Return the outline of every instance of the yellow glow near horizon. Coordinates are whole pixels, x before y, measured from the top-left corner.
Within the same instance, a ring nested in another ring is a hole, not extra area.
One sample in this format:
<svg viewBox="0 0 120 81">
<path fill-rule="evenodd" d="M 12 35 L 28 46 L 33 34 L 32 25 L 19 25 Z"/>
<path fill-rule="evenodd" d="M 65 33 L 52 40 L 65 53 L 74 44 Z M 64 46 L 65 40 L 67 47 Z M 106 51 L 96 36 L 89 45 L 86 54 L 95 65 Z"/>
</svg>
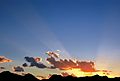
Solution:
<svg viewBox="0 0 120 81">
<path fill-rule="evenodd" d="M 97 75 L 102 76 L 106 76 L 110 78 L 114 78 L 116 76 L 113 74 L 108 74 L 101 71 L 97 72 L 83 72 L 79 70 L 81 69 L 74 69 L 70 70 L 65 71 L 71 75 L 76 75 L 74 76 L 79 77 L 92 76 Z"/>
</svg>

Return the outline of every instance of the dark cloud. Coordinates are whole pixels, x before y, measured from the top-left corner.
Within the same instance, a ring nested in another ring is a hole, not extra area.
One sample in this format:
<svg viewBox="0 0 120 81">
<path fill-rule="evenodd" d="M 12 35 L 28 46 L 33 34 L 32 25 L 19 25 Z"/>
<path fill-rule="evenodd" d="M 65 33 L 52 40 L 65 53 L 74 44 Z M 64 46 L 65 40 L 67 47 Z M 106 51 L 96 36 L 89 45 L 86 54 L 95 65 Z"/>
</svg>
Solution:
<svg viewBox="0 0 120 81">
<path fill-rule="evenodd" d="M 22 67 L 18 66 L 12 68 L 14 72 L 24 72 L 24 69 Z"/>
<path fill-rule="evenodd" d="M 52 69 L 56 69 L 56 67 L 52 66 L 48 68 Z"/>
<path fill-rule="evenodd" d="M 109 74 L 113 71 L 105 70 L 98 70 L 104 73 L 103 74 L 107 75 L 111 75 Z"/>
<path fill-rule="evenodd" d="M 28 67 L 28 65 L 29 64 L 25 63 L 21 65 L 24 67 Z"/>
<path fill-rule="evenodd" d="M 25 57 L 25 60 L 30 63 L 30 67 L 35 66 L 39 68 L 47 68 L 43 63 L 39 62 L 37 62 L 39 61 L 32 57 Z"/>
<path fill-rule="evenodd" d="M 3 56 L 0 56 L 0 63 L 12 62 L 13 61 Z"/>
<path fill-rule="evenodd" d="M 61 59 L 57 61 L 56 61 L 54 57 L 49 57 L 51 58 L 47 58 L 47 61 L 51 64 L 56 68 L 59 68 L 61 70 L 66 70 L 75 69 L 79 69 L 84 72 L 96 72 L 95 65 L 94 67 L 94 62 L 90 61 L 91 62 L 82 61 L 78 61 L 74 62 L 73 60 L 69 59 L 70 60 L 65 59 Z"/>
<path fill-rule="evenodd" d="M 5 67 L 0 67 L 0 69 L 5 69 Z"/>
</svg>

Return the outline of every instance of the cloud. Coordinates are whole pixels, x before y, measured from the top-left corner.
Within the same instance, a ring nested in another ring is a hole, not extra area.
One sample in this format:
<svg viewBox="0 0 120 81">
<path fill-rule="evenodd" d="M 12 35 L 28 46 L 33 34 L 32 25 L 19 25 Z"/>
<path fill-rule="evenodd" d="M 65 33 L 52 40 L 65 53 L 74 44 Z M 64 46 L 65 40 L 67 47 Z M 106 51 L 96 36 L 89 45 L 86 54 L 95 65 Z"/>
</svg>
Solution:
<svg viewBox="0 0 120 81">
<path fill-rule="evenodd" d="M 47 68 L 47 66 L 46 66 L 42 63 L 38 61 L 38 57 L 36 61 L 36 58 L 30 57 L 26 56 L 28 57 L 25 57 L 25 60 L 30 63 L 30 67 L 36 66 L 38 68 Z"/>
<path fill-rule="evenodd" d="M 49 78 L 51 78 L 53 74 L 49 74 L 48 77 Z"/>
<path fill-rule="evenodd" d="M 0 56 L 0 63 L 12 62 L 13 61 L 3 56 Z"/>
<path fill-rule="evenodd" d="M 24 69 L 22 67 L 18 66 L 12 68 L 14 72 L 24 72 Z"/>
<path fill-rule="evenodd" d="M 81 71 L 86 72 L 96 72 L 97 70 L 95 68 L 95 63 L 91 61 L 90 62 L 84 61 L 77 61 L 76 63 L 79 69 L 80 67 Z"/>
<path fill-rule="evenodd" d="M 72 59 L 62 59 L 60 58 L 58 53 L 54 52 L 47 51 L 49 52 L 47 52 L 48 56 L 51 56 L 47 58 L 46 61 L 51 65 L 53 66 L 49 67 L 50 69 L 54 69 L 58 68 L 60 70 L 70 70 L 79 69 L 79 71 L 86 72 L 101 72 L 106 75 L 110 75 L 110 72 L 112 71 L 106 70 L 99 70 L 95 68 L 95 63 L 92 61 L 84 61 L 76 60 L 76 61 Z M 65 75 L 70 75 L 68 73 L 62 73 L 63 77 Z M 77 77 L 76 76 L 75 74 L 71 74 L 71 76 Z"/>
<path fill-rule="evenodd" d="M 70 74 L 67 72 L 63 72 L 62 71 L 61 76 L 65 77 L 70 76 L 76 77 L 76 75 L 72 74 L 74 73 Z"/>
<path fill-rule="evenodd" d="M 37 75 L 36 77 L 41 80 L 44 79 L 48 79 L 44 76 Z"/>
<path fill-rule="evenodd" d="M 64 77 L 71 75 L 70 74 L 66 72 L 62 72 L 61 75 Z"/>
<path fill-rule="evenodd" d="M 41 58 L 38 57 L 34 58 L 36 62 L 39 62 L 43 59 Z"/>
<path fill-rule="evenodd" d="M 46 60 L 46 62 L 47 62 L 52 66 L 47 66 L 42 63 L 41 60 L 43 60 L 39 57 L 33 58 L 35 57 L 30 57 L 26 56 L 25 59 L 26 61 L 30 63 L 30 65 L 29 65 L 26 63 L 25 63 L 21 66 L 26 67 L 31 67 L 36 66 L 38 68 L 42 68 L 42 69 L 46 68 L 50 69 L 54 69 L 58 68 L 60 70 L 66 70 L 64 71 L 70 70 L 79 69 L 79 71 L 86 72 L 103 72 L 104 74 L 107 73 L 108 75 L 109 71 L 107 70 L 97 70 L 95 67 L 95 63 L 92 61 L 84 61 L 76 60 L 76 61 L 72 59 L 64 59 L 60 58 L 58 53 L 49 51 L 45 53 L 49 56 Z M 67 73 L 60 73 L 64 76 L 70 75 Z M 75 76 L 75 74 L 70 74 L 71 76 Z"/>
<path fill-rule="evenodd" d="M 29 64 L 25 63 L 21 65 L 24 67 L 28 67 L 28 65 Z"/>
<path fill-rule="evenodd" d="M 105 70 L 99 70 L 99 72 L 103 72 L 103 74 L 107 75 L 111 75 L 109 74 L 113 71 Z"/>
<path fill-rule="evenodd" d="M 83 61 L 76 61 L 76 62 L 70 59 L 69 60 L 65 59 L 61 59 L 57 61 L 56 60 L 54 57 L 49 57 L 51 58 L 47 58 L 47 61 L 51 64 L 56 68 L 59 68 L 61 70 L 66 70 L 75 69 L 79 69 L 84 72 L 94 72 L 98 71 L 95 69 L 94 62 L 90 61 L 91 62 Z"/>
<path fill-rule="evenodd" d="M 51 69 L 56 69 L 56 67 L 52 66 L 47 68 Z"/>
<path fill-rule="evenodd" d="M 5 67 L 1 66 L 0 69 L 1 70 L 5 69 Z"/>
<path fill-rule="evenodd" d="M 58 52 L 60 51 L 58 49 L 57 51 L 57 52 L 52 52 L 50 51 L 46 52 L 46 54 L 48 54 L 50 56 L 57 58 L 59 58 L 59 54 L 57 53 Z"/>
</svg>

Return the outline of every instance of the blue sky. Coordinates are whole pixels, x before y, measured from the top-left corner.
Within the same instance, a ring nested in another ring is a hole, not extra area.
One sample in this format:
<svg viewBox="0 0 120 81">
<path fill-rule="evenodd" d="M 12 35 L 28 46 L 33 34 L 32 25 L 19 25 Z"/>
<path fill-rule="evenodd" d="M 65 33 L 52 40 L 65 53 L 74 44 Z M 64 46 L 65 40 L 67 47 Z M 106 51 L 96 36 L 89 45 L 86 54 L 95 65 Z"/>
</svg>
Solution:
<svg viewBox="0 0 120 81">
<path fill-rule="evenodd" d="M 108 62 L 112 65 L 108 67 L 113 68 L 112 62 L 119 62 L 120 52 L 120 42 L 119 44 L 120 38 L 120 1 L 118 0 L 48 0 L 22 0 L 18 1 L 14 0 L 1 0 L 0 3 L 0 56 L 5 56 L 10 58 L 16 61 L 20 61 L 22 63 L 24 61 L 21 61 L 26 56 L 34 56 L 47 57 L 43 54 L 49 50 L 58 50 L 64 51 L 62 55 L 68 57 L 69 56 L 73 58 L 81 59 L 86 60 L 95 60 L 100 57 L 100 60 L 105 54 L 105 56 L 109 56 L 110 60 Z M 116 67 L 120 65 L 116 65 Z"/>
</svg>

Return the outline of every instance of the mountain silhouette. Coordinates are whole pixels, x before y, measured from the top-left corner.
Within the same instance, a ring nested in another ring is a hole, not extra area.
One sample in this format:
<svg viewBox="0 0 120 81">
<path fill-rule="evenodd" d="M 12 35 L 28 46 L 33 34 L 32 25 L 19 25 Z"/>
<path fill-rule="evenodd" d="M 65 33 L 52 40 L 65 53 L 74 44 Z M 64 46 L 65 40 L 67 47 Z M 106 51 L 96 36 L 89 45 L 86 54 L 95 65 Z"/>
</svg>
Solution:
<svg viewBox="0 0 120 81">
<path fill-rule="evenodd" d="M 0 73 L 0 81 L 40 81 L 38 79 L 31 74 L 27 74 L 23 76 L 21 75 L 15 74 L 8 71 L 3 71 L 5 72 Z"/>
<path fill-rule="evenodd" d="M 64 77 L 60 75 L 52 75 L 49 79 L 45 79 L 41 80 L 37 79 L 36 77 L 31 74 L 25 74 L 24 76 L 9 72 L 10 71 L 3 71 L 5 72 L 1 72 L 0 75 L 0 81 L 64 81 L 62 80 L 67 81 L 112 81 L 117 80 L 115 81 L 120 81 L 120 77 L 113 78 L 109 78 L 106 76 L 101 76 L 97 75 L 90 77 L 77 77 L 79 78 L 75 77 L 69 76 Z"/>
</svg>

